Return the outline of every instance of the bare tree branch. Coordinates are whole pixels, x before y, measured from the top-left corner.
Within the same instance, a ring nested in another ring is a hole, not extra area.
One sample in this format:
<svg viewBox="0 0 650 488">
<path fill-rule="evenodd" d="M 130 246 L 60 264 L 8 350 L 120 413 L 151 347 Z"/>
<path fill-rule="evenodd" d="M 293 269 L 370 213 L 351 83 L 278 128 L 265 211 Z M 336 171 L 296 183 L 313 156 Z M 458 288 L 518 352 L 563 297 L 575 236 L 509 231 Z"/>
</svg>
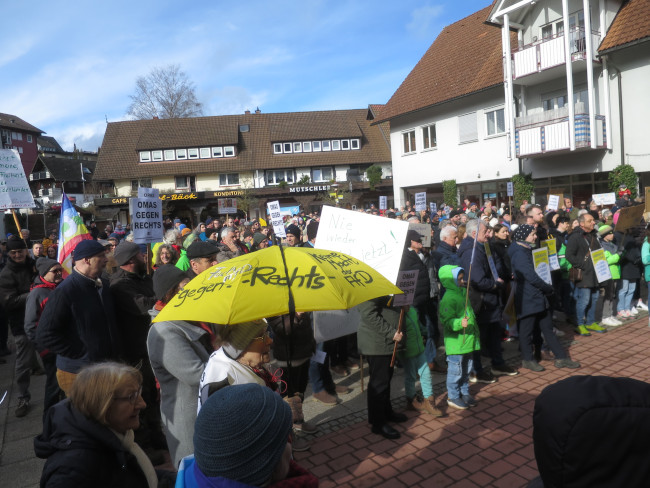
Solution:
<svg viewBox="0 0 650 488">
<path fill-rule="evenodd" d="M 196 97 L 194 85 L 182 70 L 178 64 L 164 67 L 154 67 L 146 77 L 137 77 L 135 94 L 130 96 L 131 103 L 126 114 L 136 119 L 167 118 L 195 117 L 203 115 L 203 106 Z"/>
</svg>

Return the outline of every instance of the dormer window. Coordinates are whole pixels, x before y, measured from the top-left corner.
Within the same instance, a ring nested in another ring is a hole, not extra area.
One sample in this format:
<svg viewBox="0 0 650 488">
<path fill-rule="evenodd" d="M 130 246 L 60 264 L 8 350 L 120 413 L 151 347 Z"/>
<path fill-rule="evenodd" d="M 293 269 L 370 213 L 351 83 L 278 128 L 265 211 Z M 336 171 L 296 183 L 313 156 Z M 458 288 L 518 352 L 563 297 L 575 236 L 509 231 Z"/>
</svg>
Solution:
<svg viewBox="0 0 650 488">
<path fill-rule="evenodd" d="M 176 159 L 180 160 L 184 160 L 187 159 L 187 150 L 185 149 L 177 149 L 176 152 Z"/>
<path fill-rule="evenodd" d="M 155 150 L 151 152 L 152 157 L 152 161 L 162 161 L 163 159 L 163 154 L 162 150 Z"/>
<path fill-rule="evenodd" d="M 165 161 L 168 161 L 175 160 L 175 151 L 172 149 L 168 150 L 164 150 L 164 157 Z"/>
<path fill-rule="evenodd" d="M 150 162 L 151 160 L 151 155 L 149 151 L 140 151 L 140 162 Z"/>
<path fill-rule="evenodd" d="M 188 155 L 189 159 L 198 159 L 199 155 L 198 148 L 190 148 L 192 149 L 188 149 Z"/>
</svg>

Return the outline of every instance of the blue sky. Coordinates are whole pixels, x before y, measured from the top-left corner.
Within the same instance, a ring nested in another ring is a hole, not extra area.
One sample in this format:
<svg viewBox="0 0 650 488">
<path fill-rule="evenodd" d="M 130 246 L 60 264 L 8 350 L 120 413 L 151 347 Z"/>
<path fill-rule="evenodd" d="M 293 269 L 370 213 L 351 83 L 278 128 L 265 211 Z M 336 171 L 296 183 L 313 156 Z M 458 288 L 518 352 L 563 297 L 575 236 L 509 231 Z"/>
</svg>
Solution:
<svg viewBox="0 0 650 488">
<path fill-rule="evenodd" d="M 434 40 L 442 28 L 488 5 L 490 0 L 386 1 L 309 1 L 219 1 L 113 0 L 109 2 L 48 1 L 15 2 L 4 8 L 0 26 L 0 112 L 15 114 L 57 139 L 65 149 L 71 150 L 74 144 L 85 150 L 96 150 L 102 140 L 107 121 L 125 120 L 136 78 L 147 74 L 154 67 L 178 63 L 195 85 L 206 115 L 236 114 L 259 107 L 264 113 L 361 108 L 371 104 L 385 104 Z"/>
</svg>

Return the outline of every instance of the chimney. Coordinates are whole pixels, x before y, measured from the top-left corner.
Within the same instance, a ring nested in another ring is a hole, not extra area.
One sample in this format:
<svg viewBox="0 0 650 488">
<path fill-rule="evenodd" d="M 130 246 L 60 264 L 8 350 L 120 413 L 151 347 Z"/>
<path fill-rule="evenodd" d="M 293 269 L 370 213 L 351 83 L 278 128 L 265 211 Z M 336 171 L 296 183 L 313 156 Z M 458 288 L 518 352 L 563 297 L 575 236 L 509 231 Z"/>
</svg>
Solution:
<svg viewBox="0 0 650 488">
<path fill-rule="evenodd" d="M 246 109 L 248 110 L 245 110 L 245 115 L 249 115 L 251 114 L 250 110 Z"/>
<path fill-rule="evenodd" d="M 157 116 L 153 116 L 153 120 L 157 120 L 160 118 Z"/>
<path fill-rule="evenodd" d="M 261 111 L 258 106 L 255 111 L 255 114 L 261 114 Z"/>
</svg>

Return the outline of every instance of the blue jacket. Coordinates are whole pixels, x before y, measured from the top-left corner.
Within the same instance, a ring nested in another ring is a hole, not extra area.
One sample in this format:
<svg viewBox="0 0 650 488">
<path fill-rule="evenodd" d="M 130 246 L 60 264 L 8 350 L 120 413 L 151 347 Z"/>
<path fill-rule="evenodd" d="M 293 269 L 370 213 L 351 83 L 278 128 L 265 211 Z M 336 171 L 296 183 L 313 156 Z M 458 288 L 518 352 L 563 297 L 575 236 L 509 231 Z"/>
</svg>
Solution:
<svg viewBox="0 0 650 488">
<path fill-rule="evenodd" d="M 457 248 L 454 246 L 452 246 L 441 240 L 436 250 L 433 254 L 434 263 L 437 269 L 441 269 L 444 265 L 452 265 L 456 266 L 459 265 L 459 258 L 457 252 Z"/>
<path fill-rule="evenodd" d="M 470 300 L 479 323 L 486 323 L 497 322 L 501 320 L 500 285 L 494 278 L 490 269 L 483 244 L 477 242 L 474 256 L 474 260 L 471 264 L 472 251 L 474 244 L 474 239 L 469 236 L 462 241 L 458 251 L 460 266 L 465 269 L 470 281 Z M 474 297 L 479 295 L 481 297 L 479 306 L 477 306 L 478 300 Z"/>
<path fill-rule="evenodd" d="M 516 281 L 515 298 L 515 308 L 518 319 L 545 311 L 549 308 L 549 303 L 546 297 L 553 293 L 553 287 L 540 278 L 535 271 L 534 266 L 531 248 L 520 243 L 513 243 L 508 249 L 511 261 L 512 269 Z"/>
</svg>

